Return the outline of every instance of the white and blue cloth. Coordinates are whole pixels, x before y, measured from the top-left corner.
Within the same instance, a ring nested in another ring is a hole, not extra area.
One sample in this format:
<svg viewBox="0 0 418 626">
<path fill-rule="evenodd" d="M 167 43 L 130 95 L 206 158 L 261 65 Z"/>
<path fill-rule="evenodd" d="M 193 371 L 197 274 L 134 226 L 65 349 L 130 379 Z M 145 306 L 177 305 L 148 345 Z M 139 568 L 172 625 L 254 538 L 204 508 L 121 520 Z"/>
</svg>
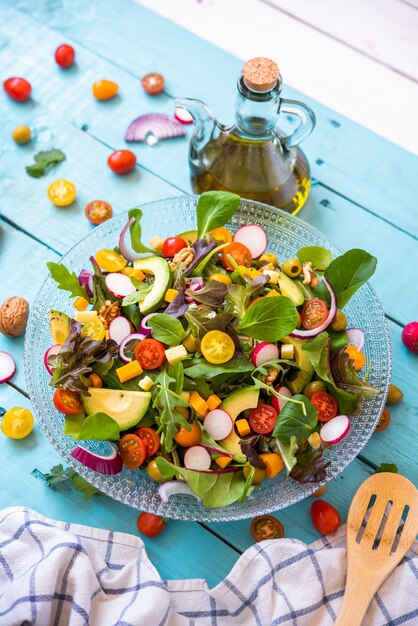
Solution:
<svg viewBox="0 0 418 626">
<path fill-rule="evenodd" d="M 0 626 L 312 626 L 327 626 L 333 624 L 342 602 L 346 571 L 345 528 L 341 528 L 333 535 L 309 545 L 290 539 L 266 541 L 252 546 L 239 559 L 227 578 L 210 590 L 204 580 L 171 581 L 162 579 L 148 558 L 142 541 L 139 537 L 51 520 L 30 509 L 15 507 L 0 511 Z M 406 557 L 385 582 L 372 602 L 364 626 L 418 625 L 418 547 L 417 542 Z"/>
</svg>

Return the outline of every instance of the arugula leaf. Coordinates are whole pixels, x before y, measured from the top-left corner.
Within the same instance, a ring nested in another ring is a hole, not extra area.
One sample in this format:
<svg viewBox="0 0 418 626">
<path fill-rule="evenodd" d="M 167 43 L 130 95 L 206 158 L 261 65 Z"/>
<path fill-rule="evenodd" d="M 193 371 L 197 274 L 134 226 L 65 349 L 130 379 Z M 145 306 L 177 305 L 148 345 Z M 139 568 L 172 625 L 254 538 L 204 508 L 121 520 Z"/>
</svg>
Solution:
<svg viewBox="0 0 418 626">
<path fill-rule="evenodd" d="M 205 507 L 210 508 L 216 508 L 226 506 L 250 494 L 254 487 L 244 479 L 242 471 L 230 471 L 223 473 L 204 473 L 179 467 L 171 463 L 162 457 L 157 457 L 156 460 L 157 467 L 164 477 L 171 478 L 180 475 L 188 484 L 193 492 L 200 497 Z"/>
<path fill-rule="evenodd" d="M 238 327 L 238 332 L 259 340 L 274 342 L 279 340 L 293 331 L 296 327 L 297 315 L 295 306 L 289 298 L 282 296 L 278 296 L 274 298 L 264 298 L 254 303 L 247 310 Z"/>
<path fill-rule="evenodd" d="M 295 454 L 298 449 L 298 445 L 297 440 L 295 434 L 290 437 L 289 443 L 284 443 L 278 439 L 275 440 L 275 443 L 280 454 L 285 464 L 287 476 L 288 476 L 296 464 L 297 460 Z"/>
<path fill-rule="evenodd" d="M 124 297 L 122 304 L 123 307 L 129 306 L 143 301 L 145 297 L 152 289 L 152 285 L 147 283 L 143 283 L 138 281 L 137 280 L 136 291 Z"/>
<path fill-rule="evenodd" d="M 155 249 L 148 247 L 143 244 L 141 240 L 142 232 L 140 221 L 143 215 L 142 210 L 138 207 L 131 209 L 128 213 L 129 219 L 135 218 L 135 221 L 130 227 L 131 245 L 134 251 L 138 253 L 150 252 L 154 255 L 158 254 Z"/>
<path fill-rule="evenodd" d="M 357 401 L 370 398 L 380 393 L 380 390 L 367 383 L 358 376 L 355 370 L 353 361 L 344 349 L 342 349 L 331 357 L 331 374 L 336 385 L 343 390 L 354 395 Z"/>
<path fill-rule="evenodd" d="M 317 412 L 313 404 L 302 394 L 296 394 L 292 399 L 297 400 L 305 406 L 306 416 L 301 405 L 293 402 L 287 402 L 280 413 L 280 419 L 277 420 L 273 431 L 273 437 L 286 444 L 290 444 L 292 436 L 295 436 L 298 444 L 307 439 L 310 435 L 318 423 Z"/>
<path fill-rule="evenodd" d="M 61 162 L 66 158 L 64 153 L 58 149 L 50 149 L 52 150 L 38 152 L 34 157 L 35 163 L 32 165 L 25 168 L 27 173 L 31 176 L 37 178 L 41 177 L 50 169 L 56 165 Z"/>
<path fill-rule="evenodd" d="M 153 400 L 153 408 L 156 408 L 159 414 L 156 417 L 156 422 L 159 426 L 158 431 L 162 433 L 162 440 L 165 449 L 168 453 L 175 447 L 174 438 L 178 431 L 181 427 L 190 428 L 184 417 L 177 411 L 177 407 L 189 407 L 188 403 L 180 397 L 178 384 L 175 375 L 178 374 L 178 368 L 172 369 L 173 365 L 167 370 L 161 371 L 155 381 L 152 394 Z"/>
<path fill-rule="evenodd" d="M 72 273 L 61 263 L 48 262 L 47 265 L 52 277 L 58 284 L 58 288 L 70 292 L 70 297 L 76 297 L 80 296 L 85 298 L 86 300 L 90 301 L 85 286 L 80 285 L 77 275 L 73 271 Z"/>
<path fill-rule="evenodd" d="M 324 457 L 324 451 L 328 446 L 323 444 L 316 450 L 312 449 L 306 441 L 300 446 L 296 456 L 297 462 L 289 475 L 295 480 L 302 483 L 317 482 L 322 482 L 326 477 L 326 468 L 330 465 L 330 461 L 326 461 Z"/>
<path fill-rule="evenodd" d="M 239 207 L 241 200 L 240 196 L 229 192 L 221 191 L 209 191 L 201 194 L 196 209 L 197 216 L 198 238 L 202 238 L 211 230 L 225 225 L 235 213 Z"/>
<path fill-rule="evenodd" d="M 152 336 L 156 339 L 170 346 L 178 346 L 188 333 L 184 329 L 180 321 L 179 320 L 164 313 L 157 313 L 149 319 L 149 325 L 152 329 Z"/>
<path fill-rule="evenodd" d="M 377 259 L 365 251 L 360 249 L 352 249 L 332 261 L 325 272 L 325 276 L 329 281 L 336 295 L 338 308 L 342 309 L 359 288 L 369 280 L 373 275 L 375 271 L 377 263 Z M 315 290 L 315 295 L 323 299 L 329 303 L 330 299 L 329 293 L 324 283 L 321 281 Z"/>
<path fill-rule="evenodd" d="M 92 497 L 97 497 L 103 495 L 99 490 L 88 482 L 71 468 L 69 467 L 64 470 L 63 465 L 59 463 L 59 465 L 52 467 L 49 473 L 43 473 L 39 470 L 35 468 L 31 473 L 34 477 L 39 478 L 45 482 L 50 487 L 54 489 L 59 485 L 68 481 L 72 483 L 76 490 L 83 494 L 83 497 L 86 501 Z"/>
<path fill-rule="evenodd" d="M 173 379 L 174 377 L 175 383 L 171 387 L 174 392 L 178 395 L 182 394 L 184 383 L 184 368 L 182 362 L 177 362 L 170 366 L 168 373 Z"/>
<path fill-rule="evenodd" d="M 72 437 L 77 440 L 98 440 L 102 441 L 113 440 L 117 441 L 120 437 L 119 427 L 116 421 L 104 412 L 99 412 L 88 416 L 84 419 L 80 420 L 80 415 L 75 416 L 65 415 L 64 433 Z"/>
<path fill-rule="evenodd" d="M 214 307 L 221 306 L 224 301 L 228 289 L 227 285 L 215 280 L 208 280 L 201 290 L 195 291 L 190 288 L 186 290 L 186 294 L 194 298 L 197 302 Z"/>
<path fill-rule="evenodd" d="M 331 262 L 332 260 L 332 253 L 328 250 L 324 248 L 317 246 L 306 246 L 299 249 L 297 253 L 297 256 L 302 263 L 311 261 L 314 270 L 321 272 L 325 271 Z"/>
<path fill-rule="evenodd" d="M 396 464 L 390 463 L 382 463 L 375 469 L 375 473 L 387 472 L 394 473 L 398 474 L 398 468 Z"/>
</svg>

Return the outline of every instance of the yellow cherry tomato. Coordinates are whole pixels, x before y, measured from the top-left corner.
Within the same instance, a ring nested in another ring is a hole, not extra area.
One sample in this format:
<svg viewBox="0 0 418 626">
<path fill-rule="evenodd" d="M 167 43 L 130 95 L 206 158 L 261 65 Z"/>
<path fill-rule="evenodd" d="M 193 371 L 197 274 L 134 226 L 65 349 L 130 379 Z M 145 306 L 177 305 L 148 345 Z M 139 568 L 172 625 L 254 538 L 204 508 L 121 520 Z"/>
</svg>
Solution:
<svg viewBox="0 0 418 626">
<path fill-rule="evenodd" d="M 201 351 L 206 360 L 210 363 L 215 364 L 221 364 L 230 360 L 233 356 L 235 352 L 235 346 L 231 337 L 223 331 L 213 330 L 205 334 L 201 342 Z"/>
<path fill-rule="evenodd" d="M 32 134 L 31 130 L 28 126 L 24 125 L 22 126 L 16 127 L 13 131 L 12 136 L 13 140 L 17 143 L 22 145 L 27 143 L 31 140 Z"/>
<path fill-rule="evenodd" d="M 94 97 L 98 100 L 106 100 L 110 99 L 115 96 L 119 88 L 118 84 L 112 81 L 106 80 L 100 80 L 93 83 L 92 89 Z"/>
<path fill-rule="evenodd" d="M 96 341 L 100 341 L 103 340 L 106 334 L 106 329 L 102 321 L 97 318 L 88 323 L 83 326 L 81 331 L 81 335 L 85 337 L 87 336 Z"/>
<path fill-rule="evenodd" d="M 228 285 L 232 284 L 232 280 L 231 279 L 228 275 L 221 273 L 215 273 L 211 275 L 210 274 L 209 280 L 212 280 L 220 282 L 225 284 Z"/>
<path fill-rule="evenodd" d="M 71 182 L 64 179 L 54 181 L 49 187 L 48 190 L 48 197 L 52 203 L 56 206 L 69 206 L 75 201 L 76 197 L 76 189 L 75 185 Z"/>
<path fill-rule="evenodd" d="M 127 263 L 126 259 L 119 254 L 113 250 L 109 249 L 101 249 L 96 254 L 96 258 L 97 262 L 101 269 L 110 272 L 117 272 L 124 268 Z"/>
<path fill-rule="evenodd" d="M 233 236 L 232 234 L 227 228 L 223 227 L 213 228 L 208 234 L 219 244 L 224 243 L 231 243 L 233 240 Z"/>
<path fill-rule="evenodd" d="M 34 419 L 32 413 L 28 409 L 19 407 L 13 407 L 4 414 L 1 424 L 1 428 L 4 434 L 9 437 L 15 439 L 22 439 L 28 436 L 32 431 L 34 424 Z"/>
</svg>

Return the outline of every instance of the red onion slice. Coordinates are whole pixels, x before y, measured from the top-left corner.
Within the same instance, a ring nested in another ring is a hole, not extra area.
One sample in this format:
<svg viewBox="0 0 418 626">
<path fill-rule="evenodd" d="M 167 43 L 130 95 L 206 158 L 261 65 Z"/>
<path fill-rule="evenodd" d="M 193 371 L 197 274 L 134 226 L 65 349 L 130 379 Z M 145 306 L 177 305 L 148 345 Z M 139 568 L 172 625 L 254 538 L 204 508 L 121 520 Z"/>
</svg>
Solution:
<svg viewBox="0 0 418 626">
<path fill-rule="evenodd" d="M 335 293 L 327 278 L 323 277 L 323 280 L 330 294 L 331 301 L 328 315 L 325 321 L 319 326 L 313 329 L 309 330 L 303 330 L 295 329 L 290 335 L 290 336 L 299 338 L 303 339 L 315 337 L 328 328 L 328 327 L 332 322 L 335 316 L 337 310 L 336 299 Z"/>
<path fill-rule="evenodd" d="M 151 113 L 140 116 L 132 121 L 126 130 L 125 137 L 125 142 L 141 142 L 146 141 L 148 137 L 152 136 L 158 140 L 169 139 L 185 135 L 186 133 L 182 123 L 175 119 L 167 115 L 156 113 Z"/>
<path fill-rule="evenodd" d="M 115 447 L 109 444 L 111 448 L 110 452 L 106 455 L 100 455 L 89 450 L 79 445 L 74 448 L 71 453 L 71 456 L 88 468 L 99 473 L 110 475 L 116 474 L 122 471 L 123 465 L 121 458 Z"/>
<path fill-rule="evenodd" d="M 365 341 L 365 337 L 364 333 L 361 329 L 355 328 L 350 328 L 346 330 L 346 333 L 348 344 L 356 346 L 359 351 L 361 351 L 364 345 Z"/>
<path fill-rule="evenodd" d="M 88 270 L 83 269 L 80 273 L 78 277 L 78 279 L 80 286 L 85 286 L 86 288 L 87 294 L 89 297 L 93 297 L 92 284 L 92 272 L 86 271 Z"/>
<path fill-rule="evenodd" d="M 148 335 L 152 333 L 152 328 L 149 327 L 147 323 L 156 313 L 151 313 L 145 316 L 144 316 L 140 323 L 139 329 L 141 333 L 145 334 L 143 335 Z"/>
<path fill-rule="evenodd" d="M 128 343 L 129 342 L 135 340 L 138 342 L 146 338 L 145 334 L 137 332 L 136 333 L 132 333 L 123 339 L 119 346 L 119 358 L 125 363 L 131 362 L 132 358 L 128 357 L 125 353 L 125 349 Z"/>
<path fill-rule="evenodd" d="M 186 482 L 173 480 L 168 482 L 162 483 L 158 488 L 158 492 L 163 503 L 167 503 L 169 498 L 174 495 L 191 495 L 201 502 L 201 498 L 194 493 Z"/>
<path fill-rule="evenodd" d="M 130 237 L 129 231 L 130 227 L 135 221 L 135 217 L 131 217 L 122 230 L 119 237 L 119 249 L 122 256 L 129 261 L 133 262 L 141 257 L 141 253 L 136 253 L 127 242 L 126 237 L 128 232 Z"/>
</svg>

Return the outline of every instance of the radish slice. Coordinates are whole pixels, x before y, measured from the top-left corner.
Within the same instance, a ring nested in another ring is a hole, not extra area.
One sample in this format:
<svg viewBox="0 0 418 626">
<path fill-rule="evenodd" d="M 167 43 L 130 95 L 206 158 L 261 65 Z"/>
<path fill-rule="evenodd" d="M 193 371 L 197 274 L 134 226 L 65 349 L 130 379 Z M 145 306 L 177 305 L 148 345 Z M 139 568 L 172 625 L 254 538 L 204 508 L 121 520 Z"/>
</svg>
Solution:
<svg viewBox="0 0 418 626">
<path fill-rule="evenodd" d="M 191 114 L 185 109 L 181 107 L 175 107 L 174 116 L 177 120 L 183 124 L 188 124 L 193 123 L 193 118 Z"/>
<path fill-rule="evenodd" d="M 188 448 L 184 456 L 184 466 L 188 469 L 200 471 L 209 470 L 212 460 L 210 455 L 208 451 L 203 447 L 198 445 Z"/>
<path fill-rule="evenodd" d="M 286 386 L 280 386 L 274 389 L 276 392 L 285 397 L 286 398 L 279 398 L 273 395 L 272 398 L 272 405 L 279 414 L 288 401 L 288 399 L 292 397 L 292 393 Z"/>
<path fill-rule="evenodd" d="M 156 113 L 152 113 L 140 116 L 132 121 L 126 130 L 125 137 L 125 142 L 139 142 L 146 141 L 148 137 L 152 136 L 158 140 L 169 139 L 185 135 L 186 133 L 182 123 L 172 117 L 162 114 Z"/>
<path fill-rule="evenodd" d="M 279 350 L 276 344 L 265 342 L 261 342 L 252 350 L 251 360 L 255 367 L 259 367 L 268 362 L 279 358 Z"/>
<path fill-rule="evenodd" d="M 109 444 L 111 449 L 107 455 L 101 455 L 92 452 L 81 446 L 77 446 L 71 451 L 71 456 L 88 468 L 100 473 L 108 475 L 116 474 L 122 471 L 123 465 L 121 458 L 115 447 Z"/>
<path fill-rule="evenodd" d="M 330 294 L 331 302 L 328 315 L 325 321 L 319 326 L 313 329 L 309 330 L 303 330 L 295 329 L 290 335 L 290 336 L 299 338 L 303 339 L 315 337 L 326 329 L 332 322 L 335 316 L 337 309 L 335 292 L 329 282 L 324 275 L 323 280 Z"/>
<path fill-rule="evenodd" d="M 54 356 L 58 354 L 61 349 L 62 345 L 60 344 L 56 344 L 47 349 L 44 355 L 44 364 L 48 372 L 52 377 L 53 373 L 53 372 L 51 368 L 48 363 L 48 360 L 49 356 Z"/>
<path fill-rule="evenodd" d="M 7 353 L 2 351 L 0 354 L 0 383 L 4 383 L 11 379 L 14 375 L 16 371 L 16 366 L 14 361 L 12 357 Z"/>
<path fill-rule="evenodd" d="M 127 336 L 131 334 L 131 326 L 129 322 L 124 316 L 119 316 L 112 320 L 109 326 L 109 334 L 110 338 L 114 340 L 119 346 L 122 342 Z"/>
<path fill-rule="evenodd" d="M 320 436 L 323 441 L 330 444 L 335 444 L 342 440 L 350 430 L 350 422 L 349 418 L 345 415 L 340 415 L 333 418 L 327 422 L 322 425 L 320 432 Z"/>
<path fill-rule="evenodd" d="M 263 228 L 255 224 L 248 224 L 238 229 L 235 234 L 233 240 L 246 246 L 250 251 L 254 259 L 257 258 L 263 254 L 267 247 L 268 242 L 266 233 Z"/>
<path fill-rule="evenodd" d="M 205 448 L 208 452 L 216 453 L 220 456 L 231 458 L 233 458 L 233 454 L 226 451 L 226 450 L 218 448 L 213 447 L 202 443 L 198 445 L 200 445 Z"/>
<path fill-rule="evenodd" d="M 133 262 L 141 257 L 141 253 L 136 253 L 126 241 L 127 234 L 130 236 L 129 230 L 131 225 L 135 222 L 135 217 L 132 217 L 126 224 L 122 230 L 119 237 L 119 249 L 122 256 L 129 261 Z"/>
<path fill-rule="evenodd" d="M 117 273 L 110 273 L 106 276 L 105 281 L 106 287 L 111 294 L 118 298 L 123 298 L 128 295 L 136 291 L 136 290 L 129 277 L 123 274 Z"/>
<path fill-rule="evenodd" d="M 355 328 L 349 328 L 346 332 L 348 344 L 356 346 L 359 351 L 363 348 L 365 341 L 365 337 L 364 333 L 361 329 Z"/>
<path fill-rule="evenodd" d="M 89 297 L 93 297 L 92 284 L 92 273 L 84 269 L 80 272 L 80 273 L 78 277 L 79 284 L 86 287 L 87 294 Z"/>
<path fill-rule="evenodd" d="M 186 482 L 182 481 L 173 480 L 162 484 L 158 488 L 158 492 L 163 503 L 167 503 L 169 498 L 174 495 L 191 495 L 201 502 L 201 498 L 194 493 Z"/>
<path fill-rule="evenodd" d="M 156 313 L 151 313 L 143 317 L 142 321 L 140 323 L 139 329 L 141 333 L 145 334 L 143 335 L 148 335 L 152 333 L 152 328 L 149 327 L 147 323 Z"/>
<path fill-rule="evenodd" d="M 137 340 L 134 346 L 132 346 L 131 350 L 132 352 L 136 345 L 136 343 L 146 338 L 145 334 L 139 333 L 131 333 L 122 340 L 119 346 L 119 358 L 125 363 L 131 362 L 132 358 L 128 357 L 125 353 L 125 349 L 128 343 Z"/>
<path fill-rule="evenodd" d="M 204 420 L 203 426 L 207 433 L 216 441 L 224 439 L 231 433 L 233 426 L 232 420 L 229 414 L 224 409 L 215 409 L 208 412 Z"/>
</svg>

